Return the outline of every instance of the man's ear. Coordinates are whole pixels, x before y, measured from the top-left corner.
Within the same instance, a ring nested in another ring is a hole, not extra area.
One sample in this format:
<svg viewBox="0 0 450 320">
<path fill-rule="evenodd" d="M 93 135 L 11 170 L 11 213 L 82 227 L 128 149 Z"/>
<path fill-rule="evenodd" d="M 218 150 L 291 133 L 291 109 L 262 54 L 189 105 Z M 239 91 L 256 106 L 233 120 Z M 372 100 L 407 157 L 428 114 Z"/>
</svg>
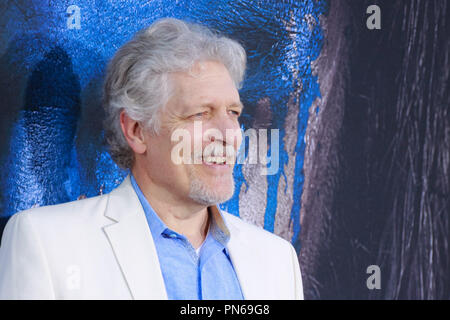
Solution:
<svg viewBox="0 0 450 320">
<path fill-rule="evenodd" d="M 145 143 L 144 129 L 142 125 L 137 121 L 129 117 L 123 109 L 120 115 L 120 120 L 121 128 L 126 139 L 130 147 L 135 153 L 140 154 L 144 153 L 146 151 L 147 147 Z"/>
</svg>

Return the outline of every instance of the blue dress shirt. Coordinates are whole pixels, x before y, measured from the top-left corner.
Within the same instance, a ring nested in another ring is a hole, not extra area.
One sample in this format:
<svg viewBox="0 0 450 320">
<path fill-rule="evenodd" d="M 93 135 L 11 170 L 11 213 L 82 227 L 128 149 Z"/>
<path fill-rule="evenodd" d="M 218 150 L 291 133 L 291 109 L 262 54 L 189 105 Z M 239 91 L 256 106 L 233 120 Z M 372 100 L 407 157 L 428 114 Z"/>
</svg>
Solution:
<svg viewBox="0 0 450 320">
<path fill-rule="evenodd" d="M 131 183 L 143 207 L 152 236 L 155 244 L 167 293 L 168 299 L 181 300 L 215 300 L 219 299 L 226 300 L 242 300 L 243 296 L 238 279 L 227 251 L 226 245 L 230 237 L 221 212 L 217 207 L 218 215 L 213 215 L 208 207 L 210 224 L 207 236 L 201 247 L 199 255 L 186 237 L 168 228 L 152 208 L 132 175 L 131 176 Z M 221 219 L 220 223 L 215 219 Z"/>
</svg>

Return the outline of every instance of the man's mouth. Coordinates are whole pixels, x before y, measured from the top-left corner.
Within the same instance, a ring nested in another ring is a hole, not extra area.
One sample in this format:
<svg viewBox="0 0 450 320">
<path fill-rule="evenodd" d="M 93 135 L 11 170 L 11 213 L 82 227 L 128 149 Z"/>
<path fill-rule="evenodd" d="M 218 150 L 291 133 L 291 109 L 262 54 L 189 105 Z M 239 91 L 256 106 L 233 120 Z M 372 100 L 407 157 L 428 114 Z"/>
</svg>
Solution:
<svg viewBox="0 0 450 320">
<path fill-rule="evenodd" d="M 207 165 L 222 165 L 226 164 L 227 157 L 215 156 L 210 156 L 205 158 L 203 162 Z"/>
<path fill-rule="evenodd" d="M 217 156 L 209 156 L 202 158 L 202 163 L 204 168 L 209 171 L 215 175 L 228 173 L 233 170 L 234 164 L 234 159 L 229 157 Z"/>
</svg>

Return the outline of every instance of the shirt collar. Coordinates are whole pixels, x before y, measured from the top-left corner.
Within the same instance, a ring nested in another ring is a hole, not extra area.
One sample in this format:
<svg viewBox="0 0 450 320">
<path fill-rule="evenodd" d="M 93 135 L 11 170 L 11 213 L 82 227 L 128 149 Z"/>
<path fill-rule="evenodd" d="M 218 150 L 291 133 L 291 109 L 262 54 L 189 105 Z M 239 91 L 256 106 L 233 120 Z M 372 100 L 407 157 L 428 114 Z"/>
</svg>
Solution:
<svg viewBox="0 0 450 320">
<path fill-rule="evenodd" d="M 167 226 L 156 213 L 148 201 L 145 197 L 142 191 L 136 181 L 133 175 L 130 172 L 130 177 L 131 183 L 138 197 L 143 208 L 145 214 L 147 218 L 151 232 L 155 235 L 160 235 L 166 232 L 176 233 L 167 227 Z M 223 217 L 223 214 L 216 204 L 208 207 L 208 213 L 211 219 L 210 220 L 209 231 L 214 238 L 224 246 L 227 244 L 230 238 L 230 232 Z"/>
</svg>

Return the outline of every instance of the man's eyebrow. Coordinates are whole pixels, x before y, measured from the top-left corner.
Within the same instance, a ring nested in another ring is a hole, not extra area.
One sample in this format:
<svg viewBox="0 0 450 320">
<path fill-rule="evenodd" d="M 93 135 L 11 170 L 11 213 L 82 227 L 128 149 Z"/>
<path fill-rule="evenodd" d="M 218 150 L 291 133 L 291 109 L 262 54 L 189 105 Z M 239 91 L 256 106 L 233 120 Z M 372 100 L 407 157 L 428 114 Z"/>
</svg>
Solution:
<svg viewBox="0 0 450 320">
<path fill-rule="evenodd" d="M 238 108 L 244 109 L 244 106 L 242 102 L 240 100 L 238 103 L 234 103 L 229 106 L 232 107 L 240 107 Z"/>
<path fill-rule="evenodd" d="M 244 109 L 244 106 L 242 102 L 240 100 L 239 102 L 231 103 L 231 104 L 227 106 L 230 107 L 238 107 L 242 109 Z M 210 103 L 204 103 L 199 105 L 199 108 L 211 108 L 212 106 L 212 104 Z"/>
</svg>

